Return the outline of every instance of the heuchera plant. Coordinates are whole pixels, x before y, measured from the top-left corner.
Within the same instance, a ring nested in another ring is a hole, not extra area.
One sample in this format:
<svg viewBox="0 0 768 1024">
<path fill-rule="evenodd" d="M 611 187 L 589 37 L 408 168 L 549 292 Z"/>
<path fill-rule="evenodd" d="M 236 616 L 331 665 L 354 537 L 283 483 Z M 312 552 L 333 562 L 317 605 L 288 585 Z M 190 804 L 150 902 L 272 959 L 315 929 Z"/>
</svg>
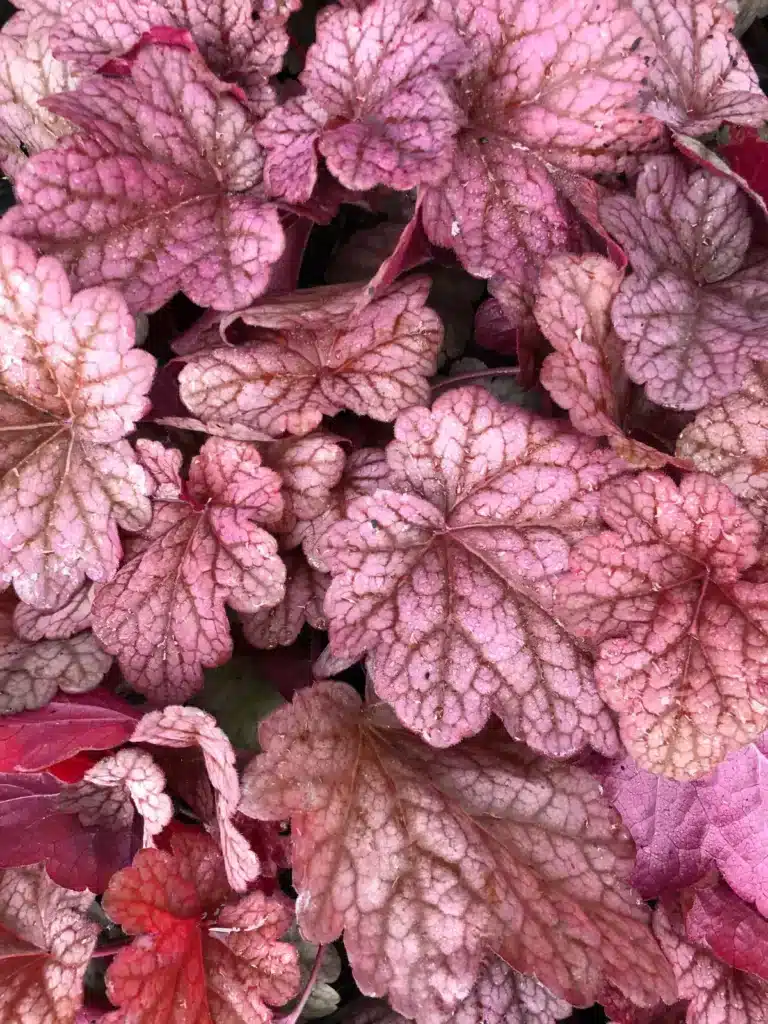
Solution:
<svg viewBox="0 0 768 1024">
<path fill-rule="evenodd" d="M 688 0 L 22 0 L 0 32 L 0 164 L 14 191 L 0 222 L 0 1024 L 293 1024 L 332 1015 L 337 1024 L 552 1024 L 587 1006 L 622 1024 L 768 1024 L 768 102 L 758 83 L 765 4 Z"/>
</svg>

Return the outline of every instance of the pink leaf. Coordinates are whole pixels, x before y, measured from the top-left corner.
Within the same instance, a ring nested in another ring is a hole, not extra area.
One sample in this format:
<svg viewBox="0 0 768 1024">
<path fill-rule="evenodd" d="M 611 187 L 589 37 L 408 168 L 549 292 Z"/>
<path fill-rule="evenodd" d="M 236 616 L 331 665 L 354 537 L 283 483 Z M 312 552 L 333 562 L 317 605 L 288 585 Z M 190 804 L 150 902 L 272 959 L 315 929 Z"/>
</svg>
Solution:
<svg viewBox="0 0 768 1024">
<path fill-rule="evenodd" d="M 281 476 L 284 511 L 281 521 L 274 531 L 281 534 L 281 543 L 287 548 L 293 548 L 299 545 L 311 522 L 326 511 L 331 501 L 331 492 L 339 483 L 344 469 L 345 457 L 342 447 L 331 437 L 319 434 L 301 438 L 274 442 L 261 447 L 262 456 L 266 465 L 277 472 Z"/>
<path fill-rule="evenodd" d="M 518 971 L 532 973 L 552 992 L 575 1003 L 589 1004 L 608 978 L 641 1006 L 671 992 L 668 968 L 648 933 L 646 910 L 622 880 L 631 868 L 632 853 L 597 785 L 582 768 L 540 759 L 499 732 L 446 751 L 435 751 L 404 730 L 377 724 L 376 706 L 364 709 L 357 694 L 345 684 L 322 683 L 297 692 L 291 705 L 274 712 L 260 727 L 261 754 L 245 769 L 243 811 L 264 820 L 292 817 L 293 883 L 298 892 L 297 915 L 302 935 L 311 942 L 331 942 L 342 934 L 358 987 L 372 995 L 386 995 L 396 1012 L 425 1021 L 451 1014 L 470 993 L 486 958 L 493 951 Z"/>
<path fill-rule="evenodd" d="M 100 760 L 86 772 L 79 790 L 84 794 L 89 793 L 94 788 L 120 790 L 125 792 L 144 821 L 144 846 L 153 846 L 153 837 L 161 832 L 172 820 L 174 811 L 171 799 L 165 792 L 165 776 L 147 752 L 132 748 L 125 748 Z"/>
<path fill-rule="evenodd" d="M 73 1024 L 83 1001 L 83 980 L 99 931 L 98 926 L 86 919 L 86 912 L 94 899 L 91 893 L 72 892 L 53 883 L 40 866 L 0 872 L 0 1020 L 27 1024 Z"/>
<path fill-rule="evenodd" d="M 19 637 L 29 641 L 48 639 L 66 639 L 90 627 L 90 616 L 93 597 L 93 585 L 86 585 L 74 594 L 66 604 L 52 611 L 43 611 L 19 602 L 14 609 L 12 623 L 14 632 Z"/>
<path fill-rule="evenodd" d="M 765 983 L 758 978 L 732 968 L 718 960 L 702 946 L 689 942 L 685 935 L 683 918 L 678 908 L 673 905 L 665 906 L 659 905 L 654 912 L 653 929 L 674 971 L 680 997 L 690 1001 L 686 1018 L 687 1024 L 764 1024 L 768 993 Z"/>
<path fill-rule="evenodd" d="M 690 905 L 686 907 L 685 916 L 686 935 L 688 939 L 712 951 L 718 958 L 731 967 L 757 975 L 764 980 L 768 980 L 768 921 L 737 896 L 722 881 L 711 884 L 698 886 L 689 891 Z"/>
<path fill-rule="evenodd" d="M 109 999 L 120 1008 L 112 1017 L 114 1024 L 167 1024 L 171 1021 L 199 1024 L 269 1022 L 274 1017 L 271 1007 L 283 1004 L 295 994 L 300 984 L 296 950 L 290 944 L 278 941 L 291 923 L 291 907 L 286 897 L 268 897 L 257 891 L 232 903 L 234 896 L 226 881 L 221 855 L 209 837 L 194 834 L 172 838 L 171 852 L 144 850 L 137 854 L 133 866 L 118 873 L 109 884 L 103 903 L 105 911 L 130 935 L 138 936 L 128 948 L 119 952 L 108 969 L 106 981 Z"/>
<path fill-rule="evenodd" d="M 707 406 L 699 412 L 694 422 L 685 428 L 678 439 L 677 455 L 691 459 L 698 470 L 712 474 L 728 487 L 752 514 L 762 523 L 768 522 L 768 395 L 768 364 L 758 364 L 745 376 L 741 389 L 720 402 Z"/>
<path fill-rule="evenodd" d="M 44 707 L 54 696 L 59 688 L 63 693 L 78 694 L 94 689 L 109 670 L 112 659 L 101 647 L 89 629 L 72 635 L 65 631 L 65 635 L 49 640 L 24 640 L 14 631 L 11 613 L 0 608 L 0 714 L 10 714 Z"/>
<path fill-rule="evenodd" d="M 152 525 L 134 541 L 130 556 L 113 581 L 100 589 L 93 606 L 93 629 L 104 647 L 119 658 L 122 671 L 132 686 L 159 702 L 186 699 L 203 685 L 203 668 L 222 664 L 231 657 L 232 643 L 224 603 L 241 612 L 253 612 L 280 602 L 284 591 L 285 569 L 279 558 L 276 541 L 256 523 L 274 523 L 283 513 L 279 476 L 262 466 L 258 450 L 246 443 L 213 438 L 207 441 L 189 469 L 188 495 L 171 496 L 174 484 L 168 481 L 155 499 Z M 139 442 L 139 449 L 144 460 L 166 460 L 170 453 L 156 442 Z"/>
<path fill-rule="evenodd" d="M 591 255 L 580 257 L 562 254 L 550 257 L 542 269 L 534 313 L 540 328 L 556 351 L 546 357 L 541 372 L 541 381 L 559 405 L 569 410 L 573 427 L 590 436 L 605 436 L 616 452 L 635 465 L 648 468 L 660 468 L 667 461 L 664 455 L 624 435 L 621 425 L 627 407 L 629 384 L 623 369 L 623 347 L 612 328 L 610 317 L 611 306 L 622 282 L 623 273 L 603 257 Z"/>
<path fill-rule="evenodd" d="M 683 780 L 709 771 L 732 751 L 748 743 L 768 727 L 768 709 L 762 681 L 768 656 L 767 586 L 742 581 L 742 575 L 757 559 L 760 527 L 724 486 L 704 474 L 686 474 L 680 487 L 661 474 L 645 473 L 604 487 L 601 498 L 602 517 L 611 529 L 580 542 L 571 553 L 570 574 L 559 582 L 558 613 L 576 632 L 600 644 L 595 671 L 599 692 L 619 717 L 623 743 L 641 767 Z"/>
<path fill-rule="evenodd" d="M 71 132 L 71 125 L 39 104 L 47 96 L 70 89 L 75 83 L 75 78 L 63 63 L 53 58 L 50 52 L 49 37 L 52 21 L 51 16 L 43 15 L 30 20 L 26 32 L 18 37 L 7 33 L 7 25 L 0 34 L 0 162 L 5 173 L 14 178 L 24 167 L 26 160 L 22 145 L 28 154 L 38 153 L 53 146 L 58 138 Z"/>
<path fill-rule="evenodd" d="M 50 257 L 38 258 L 25 243 L 0 235 L 0 328 L 3 336 L 0 387 L 0 577 L 12 581 L 21 599 L 39 609 L 55 609 L 69 600 L 88 578 L 99 582 L 114 576 L 122 553 L 117 526 L 134 531 L 146 525 L 150 516 L 145 477 L 124 437 L 144 413 L 156 362 L 149 354 L 133 349 L 134 322 L 118 292 L 92 288 L 72 296 L 62 267 Z"/>
<path fill-rule="evenodd" d="M 199 55 L 180 47 L 144 44 L 131 66 L 131 77 L 86 77 L 77 90 L 48 100 L 48 107 L 83 130 L 29 161 L 15 185 L 19 203 L 2 220 L 6 230 L 29 240 L 42 251 L 55 251 L 75 281 L 83 285 L 111 283 L 121 288 L 132 311 L 154 312 L 180 289 L 199 304 L 225 310 L 247 305 L 267 287 L 270 265 L 280 257 L 284 242 L 277 211 L 259 195 L 264 155 L 252 135 L 253 121 L 230 87 L 214 78 Z"/>
<path fill-rule="evenodd" d="M 232 823 L 240 798 L 240 786 L 232 747 L 227 737 L 217 725 L 214 718 L 197 708 L 185 707 L 169 707 L 162 710 L 148 713 L 138 723 L 131 738 L 133 742 L 139 742 L 174 748 L 199 747 L 202 752 L 208 777 L 215 793 L 218 836 L 221 845 L 227 879 L 232 888 L 241 891 L 259 874 L 258 858 Z"/>
<path fill-rule="evenodd" d="M 600 208 L 608 228 L 627 251 L 635 273 L 623 283 L 612 310 L 614 327 L 625 344 L 625 366 L 633 381 L 644 385 L 651 400 L 676 409 L 697 409 L 738 389 L 753 359 L 768 356 L 768 290 L 763 263 L 742 266 L 750 242 L 751 226 L 746 199 L 735 182 L 697 168 L 687 175 L 681 161 L 672 157 L 657 157 L 647 163 L 639 179 L 635 200 L 624 194 L 607 199 Z"/>
<path fill-rule="evenodd" d="M 435 745 L 448 746 L 481 730 L 492 713 L 499 715 L 511 735 L 554 757 L 569 756 L 588 743 L 609 754 L 617 751 L 613 721 L 596 692 L 589 658 L 552 612 L 555 581 L 567 568 L 571 541 L 596 528 L 598 519 L 597 485 L 624 471 L 625 465 L 587 438 L 499 401 L 480 387 L 452 391 L 436 401 L 431 412 L 418 408 L 399 416 L 387 455 L 392 490 L 380 490 L 350 503 L 345 517 L 325 534 L 318 551 L 334 577 L 325 602 L 333 654 L 357 661 L 367 650 L 373 684 L 380 697 L 392 704 L 400 720 Z"/>
<path fill-rule="evenodd" d="M 567 207 L 549 168 L 588 174 L 626 169 L 636 160 L 636 153 L 655 141 L 657 128 L 634 109 L 645 70 L 641 27 L 635 15 L 617 0 L 593 0 L 575 5 L 571 0 L 536 0 L 510 9 L 498 0 L 484 6 L 481 18 L 474 0 L 434 0 L 436 15 L 454 26 L 472 50 L 473 61 L 459 85 L 467 123 L 459 135 L 452 173 L 436 186 L 424 188 L 423 217 L 427 234 L 436 245 L 453 248 L 469 272 L 484 279 L 499 274 L 519 281 L 548 254 L 566 246 L 569 232 Z"/>
<path fill-rule="evenodd" d="M 188 30 L 209 66 L 220 78 L 240 84 L 256 111 L 265 111 L 275 102 L 267 79 L 280 71 L 289 40 L 281 17 L 269 16 L 262 10 L 257 17 L 249 0 L 142 0 L 91 0 L 74 0 L 65 17 L 58 21 L 53 37 L 53 50 L 60 59 L 94 71 L 109 59 L 124 54 L 138 43 L 143 34 L 156 26 L 174 26 Z"/>
<path fill-rule="evenodd" d="M 609 798 L 620 814 L 638 848 L 633 882 L 644 897 L 649 898 L 693 884 L 715 865 L 740 897 L 756 904 L 761 913 L 768 911 L 768 866 L 764 854 L 768 833 L 768 763 L 764 742 L 749 746 L 731 755 L 708 777 L 691 782 L 679 782 L 654 775 L 640 768 L 630 759 L 608 763 L 598 774 Z"/>
<path fill-rule="evenodd" d="M 323 602 L 330 580 L 327 574 L 315 570 L 307 562 L 303 553 L 295 551 L 283 555 L 287 570 L 285 597 L 277 606 L 249 615 L 241 616 L 245 639 L 256 648 L 271 649 L 278 646 L 289 646 L 295 642 L 305 622 L 318 629 L 325 629 L 327 625 L 323 610 Z"/>
<path fill-rule="evenodd" d="M 430 280 L 411 276 L 355 315 L 355 309 L 361 293 L 357 285 L 305 290 L 270 301 L 239 314 L 254 330 L 255 340 L 238 348 L 226 347 L 192 357 L 180 374 L 181 397 L 194 416 L 223 423 L 234 422 L 279 436 L 285 432 L 304 435 L 319 425 L 324 415 L 333 415 L 344 409 L 381 420 L 392 420 L 403 409 L 429 399 L 428 377 L 434 373 L 443 331 L 438 316 L 425 306 Z"/>
<path fill-rule="evenodd" d="M 723 121 L 759 125 L 768 117 L 768 101 L 762 93 L 755 73 L 743 48 L 732 34 L 734 16 L 720 0 L 632 0 L 634 8 L 654 45 L 656 53 L 647 72 L 650 100 L 645 109 L 675 130 L 694 136 L 715 131 Z"/>
<path fill-rule="evenodd" d="M 43 862 L 49 875 L 55 882 L 73 889 L 102 892 L 113 873 L 129 863 L 135 845 L 133 836 L 134 808 L 125 787 L 101 788 L 81 781 L 72 785 L 64 785 L 49 773 L 0 774 L 0 867 L 12 867 Z"/>
<path fill-rule="evenodd" d="M 457 34 L 445 23 L 422 19 L 426 0 L 373 0 L 361 13 L 353 9 L 328 9 L 318 21 L 316 42 L 310 47 L 300 80 L 307 92 L 270 112 L 257 130 L 257 138 L 268 152 L 264 178 L 272 193 L 295 203 L 309 200 L 317 179 L 317 147 L 331 171 L 346 188 L 365 191 L 379 184 L 406 191 L 424 182 L 436 183 L 451 170 L 453 139 L 460 126 L 460 112 L 446 81 L 465 56 L 463 44 Z"/>
<path fill-rule="evenodd" d="M 82 695 L 57 695 L 46 707 L 0 719 L 0 772 L 37 771 L 69 758 L 83 750 L 102 750 L 119 746 L 129 738 L 137 721 L 144 712 L 101 688 Z"/>
</svg>

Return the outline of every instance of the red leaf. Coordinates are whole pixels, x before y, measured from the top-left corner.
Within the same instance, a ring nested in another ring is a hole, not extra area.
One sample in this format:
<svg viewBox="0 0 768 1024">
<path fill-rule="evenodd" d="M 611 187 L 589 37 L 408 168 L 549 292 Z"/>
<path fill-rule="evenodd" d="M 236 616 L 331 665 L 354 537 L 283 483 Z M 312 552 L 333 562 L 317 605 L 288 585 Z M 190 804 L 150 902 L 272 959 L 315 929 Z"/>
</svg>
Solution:
<svg viewBox="0 0 768 1024">
<path fill-rule="evenodd" d="M 647 73 L 650 98 L 646 110 L 676 130 L 695 137 L 715 131 L 723 121 L 745 124 L 761 124 L 768 116 L 768 99 L 762 94 L 756 73 L 741 45 L 732 34 L 734 16 L 722 0 L 631 0 L 656 51 Z"/>
<path fill-rule="evenodd" d="M 704 474 L 687 474 L 679 487 L 661 474 L 646 473 L 604 487 L 601 498 L 601 515 L 611 529 L 580 542 L 571 552 L 571 573 L 560 581 L 558 592 L 559 615 L 577 632 L 600 644 L 595 671 L 600 694 L 619 715 L 622 738 L 639 766 L 680 780 L 707 773 L 730 752 L 750 742 L 768 726 L 768 704 L 765 700 L 763 680 L 768 653 L 768 622 L 765 617 L 768 586 L 745 582 L 740 577 L 757 559 L 760 527 L 724 486 Z"/>
<path fill-rule="evenodd" d="M 302 552 L 289 552 L 283 556 L 287 571 L 285 596 L 277 606 L 249 615 L 241 616 L 245 639 L 256 648 L 271 649 L 278 646 L 289 646 L 295 642 L 305 622 L 318 629 L 326 629 L 323 603 L 330 580 L 329 576 L 312 568 Z"/>
<path fill-rule="evenodd" d="M 460 38 L 446 23 L 421 18 L 427 4 L 422 0 L 374 0 L 362 10 L 329 8 L 317 22 L 316 42 L 310 47 L 300 79 L 306 92 L 269 113 L 255 134 L 268 153 L 264 176 L 271 193 L 294 203 L 309 200 L 317 179 L 318 162 L 316 147 L 322 153 L 332 174 L 348 189 L 364 191 L 380 185 L 406 191 L 424 182 L 438 183 L 450 170 L 454 137 L 460 126 L 461 115 L 447 81 L 466 55 Z"/>
<path fill-rule="evenodd" d="M 489 278 L 499 274 L 519 282 L 552 251 L 565 248 L 569 239 L 569 212 L 550 168 L 586 174 L 627 169 L 636 161 L 638 152 L 656 142 L 657 126 L 634 109 L 645 69 L 641 27 L 634 13 L 616 0 L 589 0 L 575 5 L 572 0 L 535 0 L 511 9 L 499 0 L 484 5 L 480 18 L 475 0 L 435 0 L 434 8 L 441 19 L 453 25 L 472 50 L 471 68 L 458 84 L 467 122 L 460 134 L 452 172 L 436 186 L 424 188 L 423 219 L 428 236 L 437 245 L 454 248 L 463 265 L 475 276 Z"/>
<path fill-rule="evenodd" d="M 134 531 L 146 525 L 150 516 L 144 476 L 124 436 L 147 410 L 147 396 L 156 364 L 150 355 L 133 349 L 135 325 L 119 293 L 106 289 L 90 289 L 72 296 L 63 269 L 55 259 L 40 258 L 22 242 L 0 235 L 0 328 L 4 340 L 0 365 L 0 553 L 1 579 L 12 580 L 21 599 L 42 610 L 60 607 L 79 590 L 86 578 L 102 582 L 115 574 L 122 553 L 117 526 Z"/>
<path fill-rule="evenodd" d="M 554 583 L 567 568 L 570 542 L 598 526 L 597 485 L 624 471 L 625 465 L 584 436 L 500 402 L 480 387 L 452 391 L 436 401 L 431 412 L 418 408 L 399 416 L 387 454 L 391 488 L 350 502 L 344 519 L 331 526 L 319 545 L 320 556 L 334 577 L 325 602 L 333 654 L 355 662 L 367 651 L 372 682 L 379 696 L 392 704 L 401 721 L 436 746 L 447 746 L 481 730 L 493 712 L 501 718 L 511 735 L 552 756 L 569 756 L 588 743 L 610 754 L 617 752 L 613 720 L 597 695 L 590 660 L 552 613 Z"/>
<path fill-rule="evenodd" d="M 768 1004 L 768 988 L 762 980 L 741 971 L 735 970 L 718 960 L 703 947 L 687 941 L 682 915 L 677 907 L 658 905 L 654 912 L 653 929 L 675 973 L 680 997 L 690 1001 L 686 1018 L 687 1024 L 765 1024 L 765 1009 Z"/>
<path fill-rule="evenodd" d="M 200 55 L 178 46 L 143 45 L 131 66 L 130 77 L 94 75 L 83 80 L 77 90 L 47 100 L 47 107 L 82 129 L 29 161 L 16 183 L 17 205 L 1 221 L 6 230 L 33 243 L 40 251 L 54 251 L 80 285 L 112 284 L 121 288 L 132 311 L 154 312 L 181 289 L 197 304 L 225 310 L 245 306 L 266 289 L 270 267 L 282 254 L 284 239 L 276 209 L 259 196 L 264 154 L 253 137 L 253 120 L 232 89 L 213 76 Z"/>
<path fill-rule="evenodd" d="M 128 739 L 143 711 L 101 688 L 82 695 L 57 695 L 46 707 L 0 719 L 0 771 L 36 771 L 69 758 L 83 750 L 99 750 L 117 747 Z"/>
<path fill-rule="evenodd" d="M 754 192 L 762 197 L 764 201 L 768 201 L 768 141 L 761 138 L 755 128 L 730 126 L 728 142 L 718 147 L 719 154 L 724 157 L 732 171 L 746 181 Z"/>
<path fill-rule="evenodd" d="M 240 786 L 235 764 L 234 752 L 228 738 L 217 725 L 214 718 L 198 708 L 176 706 L 146 714 L 137 725 L 131 738 L 133 742 L 153 744 L 176 749 L 198 746 L 203 755 L 207 775 L 215 794 L 215 827 L 221 847 L 226 875 L 232 888 L 241 891 L 259 874 L 259 859 L 232 823 L 240 798 Z"/>
<path fill-rule="evenodd" d="M 248 1024 L 272 1020 L 272 1006 L 279 1006 L 295 995 L 299 981 L 296 949 L 279 940 L 292 920 L 290 904 L 283 896 L 269 897 L 257 891 L 235 902 L 226 880 L 222 859 L 212 840 L 202 835 L 177 836 L 172 839 L 171 852 L 144 849 L 137 854 L 133 866 L 118 873 L 111 881 L 103 900 L 104 909 L 128 934 L 138 936 L 129 948 L 119 951 L 106 973 L 108 997 L 120 1008 L 112 1017 L 115 1024 Z"/>
<path fill-rule="evenodd" d="M 485 959 L 492 950 L 518 971 L 535 974 L 542 984 L 573 1003 L 589 1004 L 609 979 L 642 1006 L 672 992 L 666 964 L 648 931 L 646 910 L 622 880 L 631 869 L 632 851 L 595 783 L 581 767 L 542 760 L 498 733 L 446 751 L 435 751 L 404 730 L 377 724 L 377 706 L 364 709 L 355 691 L 343 684 L 319 683 L 294 695 L 293 704 L 275 711 L 259 728 L 263 752 L 245 770 L 242 810 L 265 821 L 292 816 L 293 884 L 298 891 L 297 916 L 302 935 L 311 942 L 331 942 L 341 935 L 359 988 L 372 995 L 387 995 L 392 1007 L 404 1015 L 427 1021 L 456 1010 L 471 991 Z"/>
<path fill-rule="evenodd" d="M 356 285 L 304 290 L 266 302 L 236 315 L 255 328 L 255 339 L 244 346 L 222 348 L 192 356 L 180 374 L 181 399 L 196 417 L 221 423 L 234 422 L 278 436 L 287 433 L 304 435 L 318 426 L 324 415 L 333 415 L 345 409 L 381 420 L 390 421 L 403 409 L 429 399 L 428 377 L 436 371 L 437 354 L 443 337 L 439 316 L 425 306 L 430 279 L 412 276 L 355 314 L 362 290 Z"/>
<path fill-rule="evenodd" d="M 232 644 L 224 602 L 241 612 L 253 612 L 281 601 L 284 591 L 285 569 L 277 553 L 277 541 L 255 523 L 274 524 L 283 513 L 279 476 L 261 465 L 260 453 L 248 443 L 210 438 L 192 462 L 187 485 L 189 500 L 182 494 L 178 468 L 182 455 L 155 442 L 138 442 L 138 448 L 156 483 L 153 523 L 134 542 L 129 557 L 113 581 L 100 589 L 93 606 L 93 629 L 103 646 L 119 658 L 122 671 L 132 686 L 159 702 L 186 699 L 203 685 L 203 668 L 222 664 L 231 656 Z"/>
<path fill-rule="evenodd" d="M 697 886 L 686 895 L 685 923 L 687 939 L 710 950 L 721 960 L 736 969 L 757 975 L 764 980 L 768 980 L 768 921 L 737 896 L 721 881 L 712 884 Z"/>
<path fill-rule="evenodd" d="M 71 892 L 58 886 L 48 878 L 41 867 L 0 872 L 0 1019 L 11 1024 L 73 1024 L 83 1000 L 83 979 L 99 930 L 97 925 L 86 920 L 85 914 L 93 899 L 92 893 Z"/>
<path fill-rule="evenodd" d="M 105 7 L 104 0 L 77 0 L 68 6 L 66 16 L 58 21 L 52 38 L 53 50 L 58 58 L 89 70 L 96 70 L 110 59 L 124 54 L 137 44 L 144 33 L 156 26 L 174 26 L 188 30 L 209 66 L 220 78 L 240 84 L 255 111 L 264 111 L 273 105 L 274 97 L 267 79 L 280 71 L 289 40 L 281 18 L 260 10 L 257 17 L 249 0 L 113 0 Z"/>
<path fill-rule="evenodd" d="M 768 357 L 768 290 L 764 264 L 747 257 L 752 228 L 746 199 L 736 182 L 698 168 L 687 174 L 681 161 L 673 157 L 657 157 L 647 163 L 639 179 L 635 199 L 627 195 L 611 196 L 600 205 L 604 223 L 627 251 L 634 271 L 623 283 L 612 309 L 615 331 L 625 343 L 625 366 L 631 379 L 645 386 L 650 399 L 675 409 L 697 409 L 738 389 L 753 359 Z M 706 235 L 701 234 L 701 224 L 707 224 Z"/>
</svg>

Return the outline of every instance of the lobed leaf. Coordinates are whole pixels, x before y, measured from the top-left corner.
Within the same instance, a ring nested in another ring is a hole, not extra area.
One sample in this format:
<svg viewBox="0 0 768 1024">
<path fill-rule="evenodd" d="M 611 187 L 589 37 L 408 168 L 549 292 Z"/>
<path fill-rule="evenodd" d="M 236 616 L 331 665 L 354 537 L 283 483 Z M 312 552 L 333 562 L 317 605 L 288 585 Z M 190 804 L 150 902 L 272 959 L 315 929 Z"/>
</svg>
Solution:
<svg viewBox="0 0 768 1024">
<path fill-rule="evenodd" d="M 697 886 L 686 895 L 685 924 L 687 938 L 710 950 L 722 961 L 738 970 L 754 974 L 768 982 L 768 921 L 737 896 L 723 882 L 714 882 L 710 884 Z"/>
<path fill-rule="evenodd" d="M 679 487 L 662 474 L 646 473 L 605 486 L 601 496 L 601 512 L 609 530 L 579 542 L 571 552 L 570 573 L 558 585 L 558 613 L 577 633 L 599 644 L 595 673 L 600 694 L 618 715 L 623 742 L 641 767 L 679 780 L 706 774 L 732 751 L 750 742 L 768 727 L 763 681 L 768 653 L 765 586 L 741 579 L 758 557 L 759 525 L 724 486 L 705 474 L 687 474 Z"/>
<path fill-rule="evenodd" d="M 581 767 L 547 761 L 495 733 L 448 751 L 436 751 L 406 732 L 378 722 L 376 705 L 364 709 L 357 694 L 345 684 L 320 683 L 296 693 L 292 704 L 274 712 L 260 727 L 261 754 L 246 768 L 242 811 L 260 819 L 291 818 L 298 925 L 308 941 L 330 942 L 342 935 L 358 987 L 371 995 L 387 995 L 393 1010 L 420 1021 L 445 1020 L 470 994 L 486 959 L 493 951 L 518 971 L 533 973 L 550 991 L 575 1003 L 589 1004 L 608 978 L 641 1006 L 671 993 L 669 969 L 648 932 L 646 911 L 624 882 L 633 856 L 598 788 Z"/>
<path fill-rule="evenodd" d="M 510 734 L 552 757 L 570 756 L 588 743 L 610 755 L 617 752 L 614 724 L 595 688 L 590 659 L 552 611 L 556 579 L 567 570 L 570 543 L 597 528 L 598 520 L 597 486 L 626 470 L 625 464 L 587 438 L 512 406 L 504 406 L 482 388 L 463 388 L 440 397 L 430 411 L 419 407 L 398 417 L 394 441 L 388 446 L 389 488 L 349 502 L 345 517 L 330 528 L 319 543 L 319 555 L 334 577 L 325 600 L 332 653 L 353 663 L 368 651 L 368 666 L 376 693 L 393 706 L 400 720 L 430 743 L 446 747 L 482 730 L 492 712 L 501 718 Z"/>
<path fill-rule="evenodd" d="M 305 623 L 317 629 L 325 629 L 327 625 L 323 608 L 324 598 L 331 579 L 328 575 L 312 568 L 301 551 L 287 552 L 283 557 L 286 567 L 285 595 L 281 602 L 273 607 L 253 614 L 241 616 L 244 636 L 248 643 L 257 648 L 270 649 L 279 646 L 289 646 L 296 641 Z"/>
</svg>

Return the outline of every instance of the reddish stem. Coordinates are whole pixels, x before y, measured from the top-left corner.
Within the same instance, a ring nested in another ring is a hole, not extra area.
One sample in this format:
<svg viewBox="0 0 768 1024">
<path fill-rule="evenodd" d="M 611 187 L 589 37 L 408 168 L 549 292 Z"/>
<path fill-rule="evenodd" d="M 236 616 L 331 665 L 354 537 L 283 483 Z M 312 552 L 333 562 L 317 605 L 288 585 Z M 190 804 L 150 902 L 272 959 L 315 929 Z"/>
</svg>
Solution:
<svg viewBox="0 0 768 1024">
<path fill-rule="evenodd" d="M 507 376 L 517 376 L 520 371 L 519 367 L 502 367 L 498 368 L 491 368 L 464 373 L 449 377 L 432 386 L 433 396 L 440 391 L 458 385 L 466 384 L 482 378 Z"/>
<path fill-rule="evenodd" d="M 315 960 L 304 990 L 296 1006 L 287 1014 L 281 1017 L 275 1018 L 274 1024 L 297 1024 L 299 1017 L 303 1010 L 317 981 L 324 951 L 324 945 L 319 945 Z"/>
</svg>

